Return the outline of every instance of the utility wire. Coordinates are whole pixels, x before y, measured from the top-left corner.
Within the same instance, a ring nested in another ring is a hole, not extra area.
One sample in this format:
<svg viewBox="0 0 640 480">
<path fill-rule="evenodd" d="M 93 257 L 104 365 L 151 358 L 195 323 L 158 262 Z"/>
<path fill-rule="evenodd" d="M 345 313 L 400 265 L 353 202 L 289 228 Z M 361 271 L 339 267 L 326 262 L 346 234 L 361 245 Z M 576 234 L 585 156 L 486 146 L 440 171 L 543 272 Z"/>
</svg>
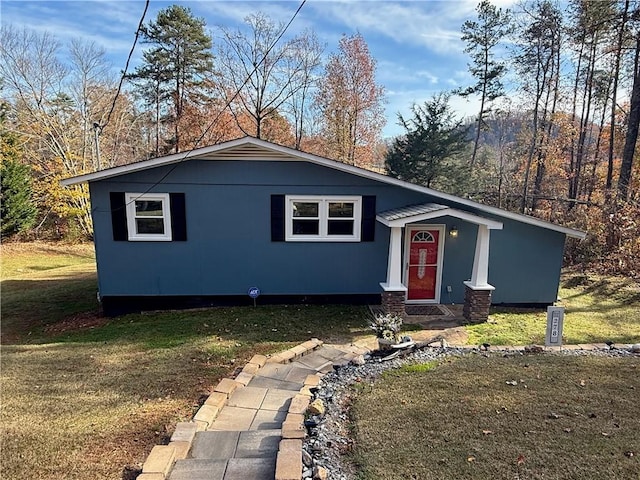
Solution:
<svg viewBox="0 0 640 480">
<path fill-rule="evenodd" d="M 111 107 L 106 120 L 103 124 L 93 125 L 98 129 L 98 133 L 101 134 L 103 129 L 108 124 L 115 109 L 117 100 L 120 95 L 127 73 L 128 68 L 131 60 L 143 26 L 144 20 L 150 4 L 150 0 L 146 0 L 145 7 L 139 22 L 137 30 L 136 29 L 134 40 L 123 70 L 121 76 L 116 94 L 113 99 Z"/>
<path fill-rule="evenodd" d="M 207 127 L 197 140 L 192 148 L 184 152 L 184 156 L 173 164 L 171 168 L 157 181 L 149 187 L 136 198 L 133 199 L 119 208 L 126 208 L 126 206 L 134 202 L 163 182 L 177 167 L 181 163 L 188 159 L 190 154 L 196 149 L 198 144 L 203 140 L 206 135 L 215 124 L 222 114 L 231 104 L 241 92 L 242 88 L 249 82 L 252 76 L 265 61 L 268 55 L 281 39 L 295 19 L 307 1 L 303 0 L 300 4 L 289 21 L 272 44 L 267 50 L 260 61 L 254 67 L 240 87 L 236 91 L 232 97 L 227 101 L 225 105 L 208 125 Z M 110 209 L 109 211 L 114 211 Z"/>
</svg>

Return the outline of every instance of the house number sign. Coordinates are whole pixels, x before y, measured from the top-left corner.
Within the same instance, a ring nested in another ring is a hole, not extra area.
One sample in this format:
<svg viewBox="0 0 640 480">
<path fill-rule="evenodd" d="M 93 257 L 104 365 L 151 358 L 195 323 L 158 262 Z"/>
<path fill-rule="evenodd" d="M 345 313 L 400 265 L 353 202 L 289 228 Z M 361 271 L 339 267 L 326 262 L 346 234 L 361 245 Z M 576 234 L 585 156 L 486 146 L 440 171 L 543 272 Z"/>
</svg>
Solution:
<svg viewBox="0 0 640 480">
<path fill-rule="evenodd" d="M 547 308 L 547 325 L 545 341 L 545 346 L 562 346 L 562 337 L 564 314 L 564 307 L 557 307 L 551 306 Z"/>
</svg>

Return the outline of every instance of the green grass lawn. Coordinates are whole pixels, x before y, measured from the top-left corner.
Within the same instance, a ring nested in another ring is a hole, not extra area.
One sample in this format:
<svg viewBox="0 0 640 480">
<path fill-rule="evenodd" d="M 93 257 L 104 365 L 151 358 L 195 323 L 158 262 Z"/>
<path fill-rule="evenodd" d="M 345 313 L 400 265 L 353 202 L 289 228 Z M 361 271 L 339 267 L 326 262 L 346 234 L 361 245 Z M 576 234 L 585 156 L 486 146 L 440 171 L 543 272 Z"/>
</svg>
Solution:
<svg viewBox="0 0 640 480">
<path fill-rule="evenodd" d="M 97 284 L 93 244 L 72 245 L 35 243 L 30 244 L 16 243 L 3 243 L 2 248 L 2 343 L 9 343 L 31 341 L 30 337 L 40 337 L 44 328 L 78 313 L 92 312 L 97 313 L 98 307 L 96 302 Z"/>
<path fill-rule="evenodd" d="M 622 358 L 546 355 L 504 357 L 493 353 L 489 356 L 473 355 L 455 359 L 450 358 L 428 368 L 407 367 L 386 372 L 378 381 L 359 385 L 351 411 L 355 443 L 354 459 L 358 466 L 359 480 L 452 479 L 485 480 L 489 479 L 564 480 L 628 479 L 637 478 L 640 471 L 638 396 L 640 389 L 640 358 Z"/>
<path fill-rule="evenodd" d="M 640 343 L 640 282 L 632 279 L 581 274 L 567 272 L 562 277 L 559 293 L 560 301 L 558 305 L 565 307 L 563 342 L 569 344 L 613 342 L 618 343 Z M 469 335 L 469 344 L 488 343 L 494 345 L 544 344 L 546 328 L 546 311 L 538 310 L 493 307 L 491 313 L 489 322 L 465 327 Z"/>
<path fill-rule="evenodd" d="M 3 440 L 0 473 L 1 479 L 119 479 L 125 466 L 141 464 L 153 446 L 168 438 L 177 422 L 190 419 L 198 407 L 198 402 L 221 377 L 230 376 L 255 353 L 273 353 L 315 336 L 329 342 L 350 342 L 368 334 L 366 308 L 345 306 L 299 306 L 226 308 L 131 315 L 112 318 L 99 317 L 96 299 L 97 283 L 92 245 L 24 244 L 2 244 L 2 371 L 2 409 L 0 413 Z M 576 339 L 628 339 L 637 335 L 638 285 L 630 281 L 593 278 L 570 280 L 562 289 L 568 312 L 564 333 Z M 469 327 L 474 342 L 509 335 L 502 343 L 530 343 L 544 333 L 544 321 L 529 312 L 512 314 L 508 321 L 494 315 L 498 323 Z"/>
<path fill-rule="evenodd" d="M 198 403 L 221 378 L 231 375 L 255 353 L 272 354 L 315 336 L 330 341 L 349 341 L 365 334 L 367 311 L 364 307 L 334 306 L 301 306 L 228 308 L 130 315 L 105 319 L 97 314 L 95 265 L 91 245 L 77 247 L 39 244 L 3 244 L 2 249 L 3 276 L 2 281 L 2 409 L 0 413 L 3 440 L 0 473 L 1 479 L 120 479 L 125 466 L 140 466 L 153 446 L 163 442 L 172 432 L 177 422 L 189 420 L 198 408 Z"/>
</svg>

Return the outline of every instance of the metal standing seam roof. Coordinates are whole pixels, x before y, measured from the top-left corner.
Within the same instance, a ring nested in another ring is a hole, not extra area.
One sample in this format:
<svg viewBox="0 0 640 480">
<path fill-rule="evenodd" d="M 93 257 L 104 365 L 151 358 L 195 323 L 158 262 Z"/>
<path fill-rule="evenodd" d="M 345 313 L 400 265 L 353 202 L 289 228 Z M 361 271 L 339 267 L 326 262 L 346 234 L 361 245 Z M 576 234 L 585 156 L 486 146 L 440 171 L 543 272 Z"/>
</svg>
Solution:
<svg viewBox="0 0 640 480">
<path fill-rule="evenodd" d="M 450 208 L 444 205 L 433 203 L 424 203 L 426 204 L 411 205 L 385 211 L 379 213 L 376 215 L 388 221 L 396 220 L 410 217 Z"/>
</svg>

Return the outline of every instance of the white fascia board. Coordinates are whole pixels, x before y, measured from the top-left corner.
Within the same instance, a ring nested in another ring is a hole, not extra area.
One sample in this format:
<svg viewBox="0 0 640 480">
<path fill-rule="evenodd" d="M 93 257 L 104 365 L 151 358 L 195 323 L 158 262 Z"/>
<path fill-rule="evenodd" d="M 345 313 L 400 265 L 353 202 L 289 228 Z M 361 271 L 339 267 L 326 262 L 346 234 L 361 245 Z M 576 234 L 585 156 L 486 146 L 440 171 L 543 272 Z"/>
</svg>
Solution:
<svg viewBox="0 0 640 480">
<path fill-rule="evenodd" d="M 121 166 L 98 171 L 91 173 L 65 179 L 60 182 L 63 186 L 68 186 L 91 181 L 100 180 L 161 166 L 168 165 L 196 158 L 202 158 L 217 152 L 249 143 L 254 143 L 250 137 L 245 137 L 215 145 L 187 151 Z"/>
<path fill-rule="evenodd" d="M 206 156 L 244 145 L 253 145 L 277 152 L 290 157 L 292 161 L 306 161 L 365 178 L 378 181 L 460 204 L 494 215 L 566 234 L 571 237 L 582 239 L 586 238 L 586 233 L 581 231 L 558 225 L 533 217 L 504 210 L 414 184 L 361 168 L 265 141 L 251 137 L 245 137 L 211 146 L 113 168 L 62 180 L 61 184 L 65 186 L 109 178 L 124 174 L 196 158 L 206 159 Z"/>
<path fill-rule="evenodd" d="M 202 149 L 194 150 L 157 158 L 117 167 L 115 167 L 91 173 L 65 179 L 60 182 L 63 186 L 73 185 L 97 180 L 101 180 L 139 171 L 146 170 L 152 168 L 181 162 L 190 159 L 201 157 L 210 152 L 202 152 L 199 150 L 208 150 L 212 147 L 208 147 Z"/>
<path fill-rule="evenodd" d="M 303 159 L 322 165 L 359 176 L 397 186 L 407 189 L 430 195 L 434 197 L 464 205 L 490 214 L 528 224 L 560 232 L 568 236 L 583 240 L 587 234 L 581 231 L 558 225 L 530 216 L 507 211 L 499 208 L 485 205 L 477 202 L 434 190 L 429 188 L 417 185 L 411 183 L 357 167 L 303 152 L 297 152 L 298 156 Z M 282 149 L 290 150 L 286 147 L 276 146 Z M 383 224 L 388 225 L 385 221 L 379 219 Z M 489 227 L 501 229 L 501 227 Z"/>
</svg>

